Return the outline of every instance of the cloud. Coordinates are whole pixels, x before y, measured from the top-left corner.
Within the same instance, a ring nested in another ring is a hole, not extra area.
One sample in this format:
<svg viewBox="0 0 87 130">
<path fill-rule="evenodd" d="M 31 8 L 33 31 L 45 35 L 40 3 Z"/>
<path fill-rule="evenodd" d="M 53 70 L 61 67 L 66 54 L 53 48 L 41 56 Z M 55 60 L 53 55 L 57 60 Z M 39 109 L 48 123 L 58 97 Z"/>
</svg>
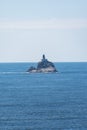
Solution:
<svg viewBox="0 0 87 130">
<path fill-rule="evenodd" d="M 22 21 L 12 21 L 0 20 L 0 29 L 78 29 L 87 28 L 87 19 L 50 19 L 48 20 L 36 20 Z"/>
</svg>

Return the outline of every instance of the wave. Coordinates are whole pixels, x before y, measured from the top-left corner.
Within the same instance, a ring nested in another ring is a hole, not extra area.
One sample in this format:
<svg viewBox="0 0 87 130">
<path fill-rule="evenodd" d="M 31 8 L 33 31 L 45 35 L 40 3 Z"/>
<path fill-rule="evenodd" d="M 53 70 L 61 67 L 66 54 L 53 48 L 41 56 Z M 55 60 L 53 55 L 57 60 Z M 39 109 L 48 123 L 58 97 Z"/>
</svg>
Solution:
<svg viewBox="0 0 87 130">
<path fill-rule="evenodd" d="M 27 74 L 29 72 L 0 72 L 0 75 L 5 74 Z"/>
<path fill-rule="evenodd" d="M 56 74 L 54 75 L 59 74 L 57 75 L 62 74 L 64 74 L 62 75 L 67 74 L 87 74 L 87 71 L 64 71 L 53 73 L 35 73 L 23 72 L 14 72 L 8 71 L 10 72 L 0 72 L 0 75 L 10 75 L 15 74 L 13 75 L 17 74 L 21 75 L 19 74 Z"/>
<path fill-rule="evenodd" d="M 12 72 L 8 71 L 10 72 L 0 72 L 0 75 L 4 75 L 8 74 L 6 75 L 15 74 L 59 74 L 59 72 L 53 73 L 35 73 L 23 72 Z"/>
</svg>

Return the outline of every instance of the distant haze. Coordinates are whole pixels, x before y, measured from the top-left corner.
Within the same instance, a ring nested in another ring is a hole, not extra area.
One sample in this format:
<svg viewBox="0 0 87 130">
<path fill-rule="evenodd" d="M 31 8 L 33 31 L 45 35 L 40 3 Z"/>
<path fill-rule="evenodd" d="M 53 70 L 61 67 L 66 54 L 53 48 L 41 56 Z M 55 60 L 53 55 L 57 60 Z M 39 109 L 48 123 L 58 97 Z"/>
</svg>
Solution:
<svg viewBox="0 0 87 130">
<path fill-rule="evenodd" d="M 0 3 L 0 62 L 35 62 L 41 59 L 43 54 L 45 54 L 48 59 L 52 61 L 61 62 L 81 62 L 86 61 L 87 63 L 87 0 L 13 0 L 15 1 L 9 0 L 1 0 Z"/>
</svg>

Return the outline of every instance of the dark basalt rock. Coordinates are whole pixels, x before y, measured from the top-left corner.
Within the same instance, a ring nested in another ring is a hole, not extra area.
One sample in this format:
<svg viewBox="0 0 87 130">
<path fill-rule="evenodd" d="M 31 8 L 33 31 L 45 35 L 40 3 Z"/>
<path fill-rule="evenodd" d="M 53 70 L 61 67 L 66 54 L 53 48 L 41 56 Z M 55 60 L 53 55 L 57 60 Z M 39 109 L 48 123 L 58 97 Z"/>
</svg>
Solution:
<svg viewBox="0 0 87 130">
<path fill-rule="evenodd" d="M 32 66 L 29 68 L 27 72 L 35 73 L 42 72 L 44 73 L 49 72 L 57 72 L 57 71 L 53 63 L 49 61 L 45 58 L 45 55 L 43 55 L 43 57 L 41 61 L 39 63 L 38 61 L 37 67 L 38 68 L 36 68 Z"/>
<path fill-rule="evenodd" d="M 36 68 L 32 66 L 28 69 L 27 73 L 28 72 L 32 72 L 36 71 Z"/>
</svg>

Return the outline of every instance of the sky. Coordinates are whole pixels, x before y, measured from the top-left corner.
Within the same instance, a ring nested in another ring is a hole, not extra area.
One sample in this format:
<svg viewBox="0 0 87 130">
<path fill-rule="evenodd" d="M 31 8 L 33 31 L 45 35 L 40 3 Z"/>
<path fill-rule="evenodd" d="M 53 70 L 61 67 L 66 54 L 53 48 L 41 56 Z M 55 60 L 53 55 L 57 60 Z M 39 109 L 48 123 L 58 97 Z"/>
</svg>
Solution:
<svg viewBox="0 0 87 130">
<path fill-rule="evenodd" d="M 0 62 L 35 62 L 39 61 L 42 57 L 44 53 L 48 59 L 52 61 L 59 62 L 87 62 L 87 0 L 0 0 Z"/>
</svg>

